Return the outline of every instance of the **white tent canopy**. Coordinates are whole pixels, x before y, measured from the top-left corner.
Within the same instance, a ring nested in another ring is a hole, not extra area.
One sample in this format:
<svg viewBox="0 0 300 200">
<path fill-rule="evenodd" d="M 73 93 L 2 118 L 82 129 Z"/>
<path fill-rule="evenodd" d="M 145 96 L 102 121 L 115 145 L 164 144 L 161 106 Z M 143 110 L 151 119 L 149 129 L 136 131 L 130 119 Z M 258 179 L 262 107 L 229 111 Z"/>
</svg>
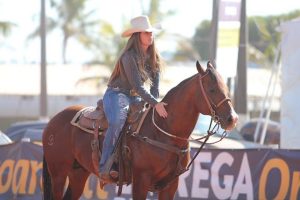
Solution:
<svg viewBox="0 0 300 200">
<path fill-rule="evenodd" d="M 279 27 L 282 33 L 282 44 L 281 48 L 282 62 L 282 86 L 281 109 L 281 139 L 280 137 L 281 145 L 280 143 L 281 148 L 296 149 L 300 149 L 300 114 L 299 116 L 300 109 L 300 105 L 299 101 L 300 97 L 300 42 L 299 38 L 300 34 L 300 18 L 284 23 Z"/>
<path fill-rule="evenodd" d="M 0 131 L 0 145 L 3 145 L 7 144 L 12 143 L 12 140 L 5 134 Z"/>
</svg>

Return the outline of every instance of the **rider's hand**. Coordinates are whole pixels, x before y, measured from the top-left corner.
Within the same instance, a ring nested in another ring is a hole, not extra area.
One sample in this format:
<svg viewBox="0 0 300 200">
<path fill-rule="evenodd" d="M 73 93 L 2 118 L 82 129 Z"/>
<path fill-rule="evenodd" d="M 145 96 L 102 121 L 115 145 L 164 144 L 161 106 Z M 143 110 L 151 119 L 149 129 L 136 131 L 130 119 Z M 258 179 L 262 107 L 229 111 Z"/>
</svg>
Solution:
<svg viewBox="0 0 300 200">
<path fill-rule="evenodd" d="M 163 102 L 158 102 L 155 106 L 155 108 L 160 117 L 166 118 L 168 114 L 164 106 L 165 106 L 168 104 Z"/>
</svg>

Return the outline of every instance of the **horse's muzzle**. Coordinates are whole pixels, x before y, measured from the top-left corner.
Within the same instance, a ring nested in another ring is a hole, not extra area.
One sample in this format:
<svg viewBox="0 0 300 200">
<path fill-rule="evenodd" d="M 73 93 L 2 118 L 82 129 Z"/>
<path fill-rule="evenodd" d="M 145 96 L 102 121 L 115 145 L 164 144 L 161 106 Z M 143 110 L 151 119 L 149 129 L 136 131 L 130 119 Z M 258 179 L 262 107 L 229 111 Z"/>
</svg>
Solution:
<svg viewBox="0 0 300 200">
<path fill-rule="evenodd" d="M 234 110 L 228 117 L 226 120 L 227 127 L 224 129 L 227 131 L 229 131 L 236 127 L 237 122 L 238 120 L 238 116 L 236 112 Z"/>
</svg>

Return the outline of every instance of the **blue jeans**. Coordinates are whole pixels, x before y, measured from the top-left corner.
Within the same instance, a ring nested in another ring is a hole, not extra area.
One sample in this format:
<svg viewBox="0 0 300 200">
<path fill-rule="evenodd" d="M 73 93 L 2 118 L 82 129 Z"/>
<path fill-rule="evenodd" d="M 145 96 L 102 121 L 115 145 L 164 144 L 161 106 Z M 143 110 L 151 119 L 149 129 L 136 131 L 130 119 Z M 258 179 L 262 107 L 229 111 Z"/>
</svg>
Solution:
<svg viewBox="0 0 300 200">
<path fill-rule="evenodd" d="M 105 93 L 103 99 L 103 105 L 105 114 L 108 121 L 108 127 L 103 143 L 102 153 L 100 163 L 100 172 L 103 172 L 105 165 L 106 161 L 108 160 L 112 153 L 118 139 L 121 131 L 126 121 L 129 110 L 129 105 L 134 102 L 142 100 L 138 97 L 135 97 L 127 95 L 116 90 L 112 88 L 108 88 Z"/>
</svg>

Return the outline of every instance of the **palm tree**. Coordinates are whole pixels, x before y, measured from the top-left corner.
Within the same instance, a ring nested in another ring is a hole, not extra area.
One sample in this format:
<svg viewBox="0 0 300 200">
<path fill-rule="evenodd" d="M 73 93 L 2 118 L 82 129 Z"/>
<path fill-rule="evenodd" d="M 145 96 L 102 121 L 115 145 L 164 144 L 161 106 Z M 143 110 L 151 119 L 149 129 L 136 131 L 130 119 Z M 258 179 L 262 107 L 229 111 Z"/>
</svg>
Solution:
<svg viewBox="0 0 300 200">
<path fill-rule="evenodd" d="M 196 27 L 195 33 L 192 39 L 192 43 L 194 48 L 202 60 L 209 60 L 209 49 L 210 37 L 211 31 L 210 33 L 211 21 L 209 20 L 205 20 L 201 22 L 197 28 Z"/>
<path fill-rule="evenodd" d="M 57 18 L 47 18 L 47 32 L 50 32 L 58 28 L 62 31 L 63 35 L 62 44 L 62 60 L 65 65 L 67 63 L 66 56 L 66 52 L 69 39 L 72 38 L 76 39 L 80 43 L 84 45 L 89 39 L 88 31 L 87 31 L 90 27 L 94 27 L 99 25 L 99 20 L 95 20 L 91 19 L 95 11 L 96 10 L 92 10 L 86 13 L 85 6 L 88 0 L 61 0 L 59 3 L 54 0 L 51 0 L 51 7 L 55 9 L 57 14 Z M 40 27 L 39 28 L 28 37 L 31 38 L 39 36 L 40 31 Z"/>
<path fill-rule="evenodd" d="M 273 61 L 276 50 L 280 41 L 280 32 L 276 31 L 277 27 L 279 27 L 281 22 L 289 20 L 296 18 L 300 16 L 300 10 L 297 10 L 284 15 L 272 16 L 263 17 L 261 16 L 248 17 L 247 22 L 248 20 L 249 50 L 248 52 L 250 61 L 261 64 L 266 62 L 269 66 Z M 193 37 L 193 41 L 194 47 L 203 59 L 207 59 L 209 54 L 208 48 L 207 48 L 209 44 L 210 26 L 211 21 L 205 19 L 197 28 L 194 36 Z"/>
<path fill-rule="evenodd" d="M 119 34 L 117 34 L 112 25 L 113 24 L 100 20 L 99 23 L 98 29 L 89 31 L 89 37 L 86 37 L 84 41 L 83 42 L 85 47 L 91 51 L 93 52 L 94 57 L 92 61 L 89 62 L 91 63 L 103 63 L 107 65 L 112 68 L 114 67 L 114 63 L 117 55 L 125 45 L 125 40 L 121 38 Z"/>
<path fill-rule="evenodd" d="M 100 62 L 100 60 L 112 68 L 114 67 L 114 63 L 117 55 L 125 45 L 126 41 L 119 36 L 116 32 L 111 24 L 104 21 L 99 21 L 99 30 L 95 33 L 92 31 L 89 32 L 91 37 L 85 41 L 85 46 L 93 51 L 94 55 L 96 56 L 92 62 Z M 144 8 L 144 4 L 143 0 L 140 0 L 140 4 L 142 13 L 148 15 L 150 19 L 150 21 L 154 22 L 172 14 L 172 11 L 162 12 L 160 10 L 160 2 L 162 1 L 156 0 L 150 0 L 149 10 L 146 11 Z M 129 27 L 129 21 L 128 24 L 123 24 L 123 31 L 127 25 Z"/>
</svg>

